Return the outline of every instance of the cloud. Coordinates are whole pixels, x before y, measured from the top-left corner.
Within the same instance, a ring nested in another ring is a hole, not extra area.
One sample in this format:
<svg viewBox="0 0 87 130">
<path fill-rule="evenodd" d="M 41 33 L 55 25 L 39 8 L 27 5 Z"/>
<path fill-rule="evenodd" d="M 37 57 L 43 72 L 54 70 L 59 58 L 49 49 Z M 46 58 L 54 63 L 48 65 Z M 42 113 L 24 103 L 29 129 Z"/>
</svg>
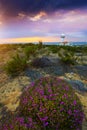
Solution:
<svg viewBox="0 0 87 130">
<path fill-rule="evenodd" d="M 47 16 L 47 14 L 45 12 L 41 12 L 37 14 L 33 17 L 29 17 L 30 20 L 32 21 L 36 21 L 40 20 L 43 16 Z"/>
<path fill-rule="evenodd" d="M 0 25 L 2 25 L 2 22 L 0 20 Z"/>
<path fill-rule="evenodd" d="M 25 18 L 27 16 L 23 13 L 18 13 L 18 18 L 21 19 Z"/>
<path fill-rule="evenodd" d="M 38 14 L 40 12 L 52 13 L 52 12 L 62 9 L 69 9 L 67 10 L 81 8 L 86 8 L 87 6 L 87 0 L 7 0 L 9 1 L 5 0 L 0 0 L 0 9 L 1 7 L 4 12 L 5 17 L 13 17 L 17 16 L 19 12 L 25 12 L 23 13 L 27 15 L 28 13 L 31 17 L 32 15 L 33 14 Z"/>
<path fill-rule="evenodd" d="M 84 38 L 85 37 L 84 32 L 70 32 L 66 34 L 68 35 L 67 36 L 71 37 Z"/>
<path fill-rule="evenodd" d="M 43 22 L 47 23 L 51 23 L 52 21 L 53 20 L 46 18 L 48 19 L 44 19 Z"/>
</svg>

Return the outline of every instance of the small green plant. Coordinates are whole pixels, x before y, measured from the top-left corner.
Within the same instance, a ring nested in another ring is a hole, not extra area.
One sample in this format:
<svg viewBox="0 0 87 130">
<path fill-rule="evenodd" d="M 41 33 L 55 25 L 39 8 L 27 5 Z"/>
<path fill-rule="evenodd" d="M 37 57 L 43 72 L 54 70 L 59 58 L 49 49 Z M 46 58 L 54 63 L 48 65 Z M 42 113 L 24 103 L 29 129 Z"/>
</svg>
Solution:
<svg viewBox="0 0 87 130">
<path fill-rule="evenodd" d="M 27 61 L 25 57 L 20 57 L 19 54 L 17 54 L 13 57 L 12 58 L 12 59 L 6 63 L 6 64 L 4 68 L 4 69 L 6 72 L 8 74 L 12 76 L 18 75 L 19 73 L 26 69 L 27 65 Z"/>
<path fill-rule="evenodd" d="M 74 52 L 66 50 L 61 48 L 58 53 L 58 55 L 63 63 L 68 64 L 73 64 L 74 65 L 76 63 L 77 57 L 76 58 Z"/>
<path fill-rule="evenodd" d="M 58 51 L 59 50 L 57 45 L 51 45 L 49 48 L 49 50 L 53 53 L 57 53 Z"/>
<path fill-rule="evenodd" d="M 38 45 L 38 49 L 42 49 L 43 48 L 43 44 L 42 41 L 39 41 Z"/>
<path fill-rule="evenodd" d="M 33 45 L 31 46 L 26 46 L 24 49 L 24 53 L 27 59 L 29 59 L 30 56 L 35 56 L 36 54 L 37 46 Z"/>
</svg>

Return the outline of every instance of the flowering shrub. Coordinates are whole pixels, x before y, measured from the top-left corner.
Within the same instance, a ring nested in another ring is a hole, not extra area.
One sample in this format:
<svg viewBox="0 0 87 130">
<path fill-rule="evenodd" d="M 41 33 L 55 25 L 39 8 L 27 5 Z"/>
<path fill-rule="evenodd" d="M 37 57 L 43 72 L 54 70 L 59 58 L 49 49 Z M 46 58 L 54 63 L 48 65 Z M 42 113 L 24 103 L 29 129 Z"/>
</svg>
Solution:
<svg viewBox="0 0 87 130">
<path fill-rule="evenodd" d="M 84 116 L 80 102 L 78 98 L 75 94 L 73 89 L 63 80 L 60 79 L 56 77 L 46 77 L 38 80 L 34 83 L 33 81 L 32 84 L 30 86 L 26 88 L 20 98 L 20 102 L 18 110 L 18 117 L 17 117 L 10 122 L 12 123 L 6 124 L 4 125 L 2 130 L 81 130 L 82 121 Z"/>
</svg>

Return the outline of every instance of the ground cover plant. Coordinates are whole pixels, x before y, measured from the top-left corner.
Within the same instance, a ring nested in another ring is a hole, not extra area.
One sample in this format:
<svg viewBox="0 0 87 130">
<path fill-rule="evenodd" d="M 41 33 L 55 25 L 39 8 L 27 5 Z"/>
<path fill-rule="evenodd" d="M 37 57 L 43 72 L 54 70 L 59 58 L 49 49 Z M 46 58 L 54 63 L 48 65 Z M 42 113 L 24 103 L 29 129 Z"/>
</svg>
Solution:
<svg viewBox="0 0 87 130">
<path fill-rule="evenodd" d="M 20 98 L 20 101 L 19 106 L 17 110 L 17 117 L 15 117 L 11 120 L 8 122 L 4 123 L 4 124 L 0 130 L 81 130 L 82 120 L 83 122 L 84 115 L 80 101 L 72 88 L 68 83 L 63 80 L 56 77 L 46 77 L 36 80 L 36 82 L 32 82 L 31 85 L 25 88 Z"/>
</svg>

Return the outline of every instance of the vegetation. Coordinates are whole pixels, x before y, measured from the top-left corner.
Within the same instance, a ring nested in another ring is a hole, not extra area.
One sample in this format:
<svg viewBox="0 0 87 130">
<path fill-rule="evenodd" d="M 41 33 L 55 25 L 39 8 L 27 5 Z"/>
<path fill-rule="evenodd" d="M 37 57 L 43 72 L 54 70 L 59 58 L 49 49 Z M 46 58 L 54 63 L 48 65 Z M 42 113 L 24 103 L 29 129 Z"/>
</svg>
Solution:
<svg viewBox="0 0 87 130">
<path fill-rule="evenodd" d="M 30 58 L 30 56 L 36 56 L 36 54 L 37 46 L 36 46 L 32 44 L 31 43 L 29 47 L 29 45 L 23 46 L 21 48 L 22 52 L 20 54 L 20 51 L 19 51 L 17 47 L 16 50 L 17 54 L 12 57 L 11 58 L 6 64 L 5 63 L 4 69 L 7 74 L 11 76 L 17 76 L 18 75 L 25 70 L 28 66 L 28 62 Z M 19 52 L 17 52 L 18 50 Z"/>
<path fill-rule="evenodd" d="M 4 71 L 5 69 L 6 73 L 12 76 L 16 76 L 17 75 L 21 72 L 26 69 L 27 65 L 27 61 L 25 57 L 22 57 L 18 54 L 17 54 L 13 57 L 12 58 L 12 59 L 6 63 L 5 68 L 4 66 Z"/>
<path fill-rule="evenodd" d="M 77 52 L 83 53 L 83 52 L 87 53 L 87 46 L 64 46 L 50 45 L 51 46 L 47 45 L 48 48 L 49 46 L 49 48 L 53 53 L 57 53 L 61 48 L 68 51 L 76 53 Z"/>
<path fill-rule="evenodd" d="M 63 63 L 68 64 L 73 64 L 74 65 L 76 63 L 77 57 L 76 58 L 74 52 L 65 50 L 61 48 L 58 53 L 58 55 Z"/>
<path fill-rule="evenodd" d="M 81 130 L 81 127 L 84 116 L 82 109 L 82 107 L 80 101 L 77 96 L 76 96 L 74 91 L 65 81 L 60 79 L 56 77 L 46 77 L 40 79 L 35 82 L 32 82 L 31 85 L 24 90 L 20 98 L 20 103 L 18 108 L 17 111 L 18 116 L 13 119 L 9 122 L 4 124 L 1 130 L 21 130 L 19 129 L 24 130 Z M 72 94 L 73 92 L 73 96 Z"/>
<path fill-rule="evenodd" d="M 31 46 L 26 46 L 24 49 L 24 53 L 27 59 L 29 59 L 30 56 L 35 56 L 36 54 L 37 46 L 33 45 Z"/>
<path fill-rule="evenodd" d="M 48 46 L 50 51 L 53 53 L 57 53 L 59 49 L 57 45 L 53 46 L 55 45 L 50 45 L 52 46 Z"/>
<path fill-rule="evenodd" d="M 15 117 L 9 118 L 9 120 L 4 123 L 0 129 L 1 130 L 81 130 L 81 127 L 84 116 L 81 104 L 79 100 L 71 86 L 64 81 L 55 77 L 45 77 L 40 79 L 35 82 L 32 82 L 30 86 L 26 88 L 20 98 L 20 102 L 19 106 L 17 110 L 17 116 Z M 5 68 L 4 68 L 7 74 L 11 76 L 16 76 L 18 75 L 26 69 L 29 65 L 30 61 L 32 62 L 32 66 L 37 67 L 42 67 L 47 65 L 45 64 L 44 66 L 42 58 L 44 54 L 47 56 L 46 52 L 50 53 L 50 52 L 58 54 L 61 61 L 66 64 L 75 64 L 77 59 L 75 58 L 76 53 L 83 53 L 87 54 L 87 47 L 82 46 L 80 47 L 65 46 L 47 45 L 43 45 L 40 41 L 39 44 L 35 45 L 31 43 L 29 44 L 24 44 L 4 45 L 0 45 L 2 49 L 1 52 L 6 51 L 11 51 L 15 52 L 19 50 L 22 50 L 16 54 L 6 63 Z M 36 57 L 37 54 L 41 54 L 42 57 Z M 31 56 L 35 57 L 36 58 L 32 60 Z M 0 104 L 0 107 L 2 107 L 2 104 Z"/>
<path fill-rule="evenodd" d="M 44 44 L 40 41 L 39 40 L 39 44 L 28 43 L 26 44 L 14 44 L 0 45 L 1 49 L 0 47 L 0 52 L 4 52 L 5 50 L 5 52 L 12 51 L 13 54 L 14 51 L 14 53 L 18 52 L 18 54 L 13 57 L 6 63 L 5 68 L 6 73 L 12 76 L 13 75 L 17 75 L 23 71 L 24 70 L 25 70 L 28 65 L 28 63 L 32 62 L 32 64 L 33 66 L 35 62 L 35 66 L 42 66 L 42 62 L 40 65 L 39 61 L 41 61 L 38 59 L 42 57 L 37 57 L 41 55 L 42 56 L 46 56 L 50 55 L 50 51 L 51 53 L 55 53 L 58 54 L 59 57 L 62 62 L 69 65 L 69 64 L 73 64 L 74 65 L 78 59 L 78 63 L 81 63 L 79 62 L 82 58 L 82 57 L 77 59 L 77 56 L 76 55 L 80 54 L 79 53 L 83 54 L 87 54 L 87 46 L 65 46 L 49 45 L 42 45 Z M 2 57 L 0 60 L 3 60 Z M 9 53 L 10 54 L 11 56 L 11 53 Z M 33 61 L 32 59 L 33 56 Z"/>
<path fill-rule="evenodd" d="M 38 48 L 39 50 L 43 48 L 43 44 L 42 41 L 39 41 Z"/>
</svg>

